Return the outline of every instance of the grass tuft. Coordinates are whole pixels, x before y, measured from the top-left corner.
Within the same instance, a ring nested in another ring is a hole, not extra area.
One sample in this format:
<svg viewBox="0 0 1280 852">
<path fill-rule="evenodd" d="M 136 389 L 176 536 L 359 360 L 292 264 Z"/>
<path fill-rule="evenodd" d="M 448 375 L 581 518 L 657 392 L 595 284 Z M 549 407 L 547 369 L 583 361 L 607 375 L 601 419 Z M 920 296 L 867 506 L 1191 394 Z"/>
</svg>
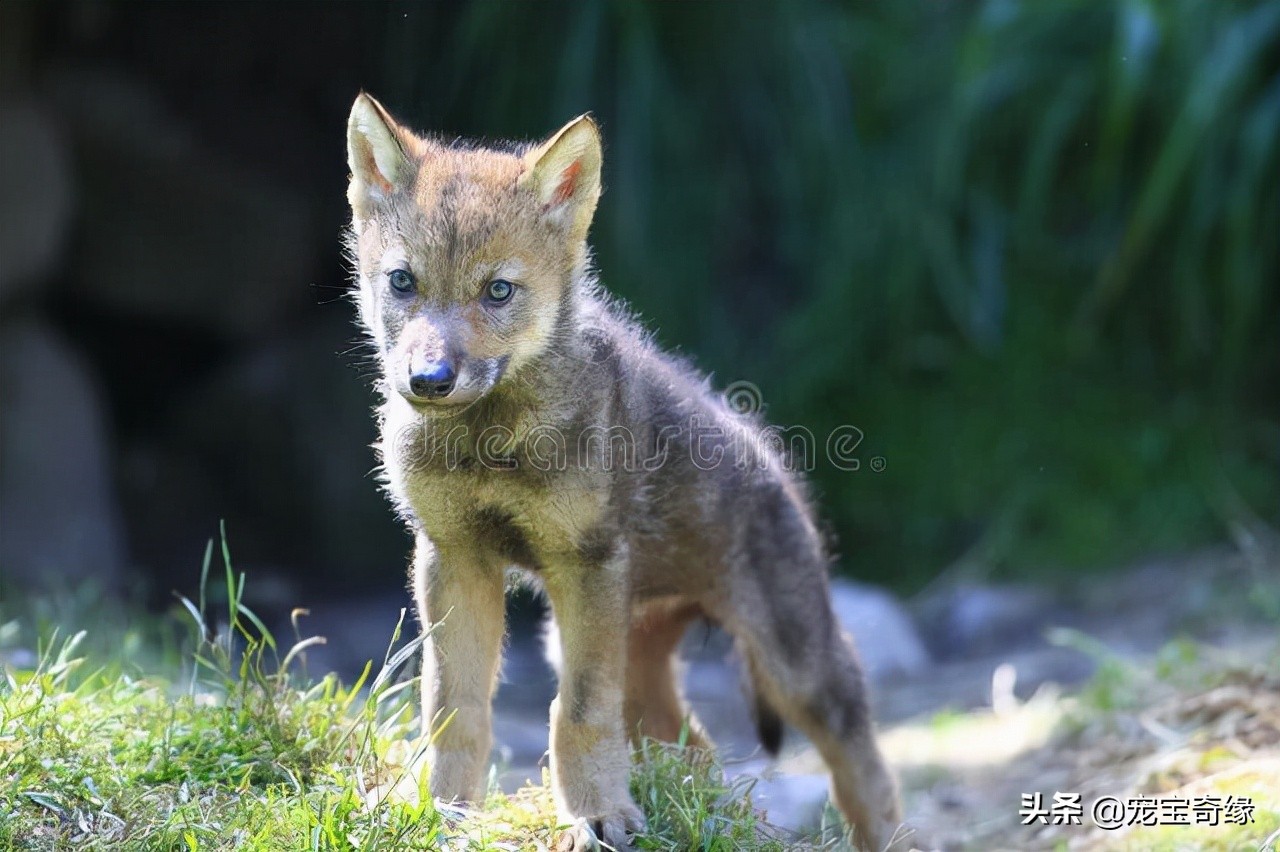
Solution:
<svg viewBox="0 0 1280 852">
<path fill-rule="evenodd" d="M 429 791 L 414 697 L 417 678 L 406 673 L 423 640 L 401 644 L 403 610 L 376 675 L 371 661 L 355 684 L 345 685 L 332 673 L 314 682 L 302 675 L 307 650 L 324 639 L 302 635 L 294 612 L 295 643 L 285 648 L 244 601 L 245 575 L 234 573 L 224 534 L 221 550 L 227 609 L 214 612 L 207 599 L 215 548 L 206 549 L 198 600 L 178 596 L 185 636 L 173 642 L 174 619 L 122 618 L 88 594 L 52 606 L 45 600 L 11 612 L 0 603 L 0 850 L 402 850 L 502 850 L 551 848 L 557 832 L 555 811 L 547 786 L 531 786 L 510 797 L 495 792 L 482 810 L 433 803 Z M 752 810 L 747 784 L 727 785 L 712 758 L 649 744 L 635 773 L 634 790 L 650 820 L 650 831 L 636 840 L 638 848 L 668 850 L 793 849 Z M 99 626 L 68 631 L 67 623 Z"/>
<path fill-rule="evenodd" d="M 446 822 L 429 802 L 367 801 L 368 793 L 393 775 L 410 773 L 394 748 L 412 737 L 417 727 L 401 670 L 420 641 L 388 657 L 373 684 L 342 685 L 333 674 L 311 684 L 298 679 L 294 670 L 319 637 L 301 638 L 283 652 L 261 619 L 243 603 L 245 576 L 233 572 L 224 536 L 222 549 L 228 604 L 224 622 L 215 628 L 205 599 L 213 547 L 206 551 L 199 602 L 179 598 L 191 621 L 186 654 L 164 674 L 142 671 L 112 650 L 148 643 L 148 634 L 172 625 L 143 624 L 126 629 L 126 636 L 93 637 L 83 629 L 64 639 L 58 627 L 36 635 L 38 653 L 33 666 L 14 665 L 8 653 L 0 692 L 0 847 L 19 849 L 359 849 L 439 849 Z M 16 620 L 0 634 L 16 645 L 27 626 Z"/>
</svg>

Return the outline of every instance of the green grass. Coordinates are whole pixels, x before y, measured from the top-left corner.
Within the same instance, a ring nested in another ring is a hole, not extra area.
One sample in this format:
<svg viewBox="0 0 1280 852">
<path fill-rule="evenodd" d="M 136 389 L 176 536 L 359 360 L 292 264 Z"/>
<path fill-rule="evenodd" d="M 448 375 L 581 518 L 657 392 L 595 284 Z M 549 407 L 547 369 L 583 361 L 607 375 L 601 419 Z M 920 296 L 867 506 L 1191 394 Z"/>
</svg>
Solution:
<svg viewBox="0 0 1280 852">
<path fill-rule="evenodd" d="M 281 649 L 254 613 L 240 603 L 245 581 L 227 569 L 226 629 L 215 636 L 204 598 L 209 562 L 207 558 L 200 602 L 181 601 L 191 616 L 190 653 L 144 672 L 116 649 L 144 649 L 171 624 L 148 623 L 116 635 L 66 634 L 46 626 L 34 666 L 6 666 L 0 693 L 0 847 L 18 849 L 429 849 L 438 848 L 449 824 L 428 800 L 376 802 L 377 787 L 398 770 L 397 757 L 416 728 L 405 680 L 395 679 L 418 643 L 383 660 L 381 672 L 370 681 L 370 666 L 358 683 L 343 686 L 332 674 L 310 685 L 290 675 L 315 638 Z M 22 633 L 21 622 L 7 631 L 14 640 Z"/>
<path fill-rule="evenodd" d="M 322 639 L 302 636 L 286 649 L 241 602 L 245 577 L 233 574 L 224 544 L 226 609 L 215 614 L 205 595 L 212 552 L 206 556 L 199 601 L 181 600 L 186 640 L 176 639 L 174 618 L 126 621 L 89 597 L 58 607 L 35 601 L 20 615 L 0 604 L 0 850 L 415 850 L 502 850 L 547 847 L 557 832 L 548 789 L 534 786 L 509 797 L 495 791 L 481 810 L 434 805 L 426 787 L 415 707 L 416 679 L 405 674 L 421 640 L 386 655 L 376 676 L 371 663 L 357 683 L 346 685 L 331 674 L 312 683 L 299 674 L 308 648 Z M 649 817 L 649 831 L 635 841 L 638 848 L 658 850 L 778 850 L 797 847 L 758 819 L 745 785 L 727 786 L 713 760 L 650 743 L 636 766 L 632 790 Z M 54 622 L 98 623 L 102 630 L 67 633 Z M 19 650 L 33 640 L 39 653 L 24 662 Z M 390 648 L 398 642 L 404 619 L 388 631 Z"/>
<path fill-rule="evenodd" d="M 394 802 L 372 809 L 365 807 L 366 786 L 388 771 L 387 758 L 395 737 L 406 734 L 410 719 L 403 709 L 387 711 L 384 692 L 371 690 L 367 697 L 328 678 L 305 690 L 276 675 L 251 676 L 222 690 L 205 683 L 186 690 L 163 678 L 100 670 L 81 675 L 85 660 L 75 655 L 85 636 L 79 633 L 45 654 L 34 671 L 6 673 L 0 700 L 0 847 L 19 849 L 346 849 L 436 849 L 445 823 L 432 807 Z"/>
</svg>

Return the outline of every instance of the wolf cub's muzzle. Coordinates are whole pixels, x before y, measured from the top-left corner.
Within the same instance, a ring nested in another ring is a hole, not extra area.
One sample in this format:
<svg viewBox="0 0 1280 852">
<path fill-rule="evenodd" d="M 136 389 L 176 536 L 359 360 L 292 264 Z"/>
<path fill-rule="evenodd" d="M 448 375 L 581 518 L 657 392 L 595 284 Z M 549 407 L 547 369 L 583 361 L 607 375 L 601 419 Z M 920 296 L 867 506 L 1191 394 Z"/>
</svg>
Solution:
<svg viewBox="0 0 1280 852">
<path fill-rule="evenodd" d="M 454 352 L 447 346 L 430 345 L 416 349 L 396 367 L 394 358 L 390 370 L 395 390 L 422 414 L 455 414 L 459 409 L 477 401 L 491 390 L 505 372 L 506 358 L 478 359 Z"/>
<path fill-rule="evenodd" d="M 432 362 L 423 362 L 414 365 L 409 380 L 409 388 L 414 397 L 423 400 L 439 399 L 448 395 L 454 388 L 458 374 L 453 365 L 447 360 Z"/>
</svg>

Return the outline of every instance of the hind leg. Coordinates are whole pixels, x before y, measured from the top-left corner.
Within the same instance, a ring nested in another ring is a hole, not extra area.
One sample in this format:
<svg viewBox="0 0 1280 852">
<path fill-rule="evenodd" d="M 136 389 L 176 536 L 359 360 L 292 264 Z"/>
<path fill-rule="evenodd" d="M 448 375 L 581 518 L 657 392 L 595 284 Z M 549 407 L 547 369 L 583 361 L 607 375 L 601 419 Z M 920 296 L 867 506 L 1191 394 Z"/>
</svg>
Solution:
<svg viewBox="0 0 1280 852">
<path fill-rule="evenodd" d="M 696 606 L 688 605 L 647 611 L 633 620 L 628 637 L 624 706 L 624 713 L 628 735 L 634 747 L 638 747 L 641 736 L 668 742 L 678 742 L 687 715 L 689 728 L 686 743 L 690 746 L 709 749 L 712 744 L 699 722 L 685 707 L 679 694 L 677 666 L 673 657 L 689 623 L 700 612 Z"/>
<path fill-rule="evenodd" d="M 905 831 L 900 831 L 901 821 L 896 788 L 877 747 L 862 672 L 848 640 L 841 633 L 831 609 L 824 580 L 806 592 L 796 585 L 785 595 L 759 596 L 729 624 L 748 662 L 760 698 L 811 739 L 830 771 L 833 800 L 855 831 L 855 838 L 861 848 L 877 851 L 907 847 Z"/>
</svg>

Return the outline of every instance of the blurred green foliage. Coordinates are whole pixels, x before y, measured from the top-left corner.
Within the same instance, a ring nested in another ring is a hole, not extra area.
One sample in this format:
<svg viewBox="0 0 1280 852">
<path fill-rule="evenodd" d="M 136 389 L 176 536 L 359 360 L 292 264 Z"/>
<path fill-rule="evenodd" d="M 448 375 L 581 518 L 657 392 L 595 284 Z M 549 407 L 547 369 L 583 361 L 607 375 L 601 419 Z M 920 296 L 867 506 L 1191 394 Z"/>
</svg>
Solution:
<svg viewBox="0 0 1280 852">
<path fill-rule="evenodd" d="M 473 3 L 462 7 L 384 8 L 385 101 L 414 126 L 489 137 L 539 137 L 588 108 L 603 120 L 607 190 L 593 235 L 605 283 L 640 310 L 666 344 L 682 347 L 725 383 L 748 378 L 762 386 L 771 420 L 823 431 L 847 422 L 864 430 L 864 466 L 852 474 L 821 463 L 813 474 L 841 540 L 847 569 L 909 588 L 952 563 L 1008 574 L 1110 564 L 1154 549 L 1187 547 L 1223 536 L 1235 507 L 1249 506 L 1274 522 L 1280 507 L 1280 290 L 1277 286 L 1280 180 L 1280 3 L 1221 0 L 1064 0 L 1060 2 L 842 3 L 801 0 L 787 3 Z M 880 474 L 865 462 L 876 454 L 887 460 Z"/>
</svg>

